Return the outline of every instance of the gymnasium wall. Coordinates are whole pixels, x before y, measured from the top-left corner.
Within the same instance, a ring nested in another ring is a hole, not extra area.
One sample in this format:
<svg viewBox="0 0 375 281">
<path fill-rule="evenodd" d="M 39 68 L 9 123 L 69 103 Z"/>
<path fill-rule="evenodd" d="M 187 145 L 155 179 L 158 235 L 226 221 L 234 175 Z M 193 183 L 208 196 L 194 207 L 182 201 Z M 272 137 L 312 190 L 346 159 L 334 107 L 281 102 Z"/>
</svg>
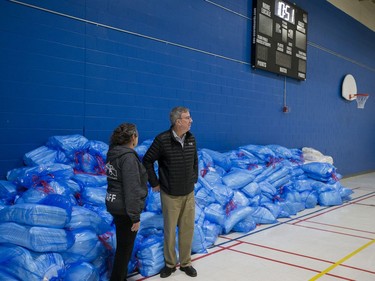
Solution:
<svg viewBox="0 0 375 281">
<path fill-rule="evenodd" d="M 0 0 L 0 173 L 3 180 L 8 170 L 22 166 L 23 154 L 46 143 L 48 137 L 55 135 L 82 134 L 89 139 L 107 141 L 113 129 L 122 122 L 134 122 L 138 125 L 141 141 L 151 138 L 169 127 L 168 115 L 171 108 L 178 105 L 189 106 L 194 121 L 192 129 L 201 148 L 208 148 L 224 152 L 248 144 L 279 144 L 289 148 L 312 147 L 333 158 L 339 173 L 347 176 L 375 169 L 375 33 L 359 23 L 324 0 L 294 0 L 296 4 L 308 12 L 307 80 L 302 82 L 252 68 L 250 63 L 252 18 L 252 0 L 140 0 L 134 1 L 112 0 L 52 0 L 48 1 L 26 0 Z M 359 92 L 372 94 L 363 109 L 357 109 L 356 102 L 348 102 L 341 98 L 341 86 L 344 76 L 351 73 L 356 79 Z M 285 101 L 290 109 L 289 113 L 281 112 Z"/>
</svg>

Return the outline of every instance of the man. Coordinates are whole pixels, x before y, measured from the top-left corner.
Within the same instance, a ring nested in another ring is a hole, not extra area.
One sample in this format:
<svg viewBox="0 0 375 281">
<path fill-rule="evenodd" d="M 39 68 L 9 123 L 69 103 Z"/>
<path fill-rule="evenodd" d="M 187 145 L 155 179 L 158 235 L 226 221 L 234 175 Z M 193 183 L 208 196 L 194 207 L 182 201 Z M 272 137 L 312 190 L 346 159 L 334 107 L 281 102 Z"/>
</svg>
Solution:
<svg viewBox="0 0 375 281">
<path fill-rule="evenodd" d="M 176 228 L 178 225 L 178 242 L 179 250 L 180 270 L 184 271 L 188 276 L 196 277 L 197 273 L 191 264 L 191 250 L 194 231 L 195 209 L 194 186 L 198 178 L 198 161 L 196 143 L 194 136 L 190 132 L 191 125 L 193 121 L 190 115 L 189 109 L 185 107 L 174 107 L 170 113 L 170 118 L 171 126 L 169 130 L 161 133 L 156 137 L 143 158 L 143 162 L 148 174 L 150 184 L 153 188 L 154 192 L 160 191 L 162 208 L 164 223 L 164 250 L 165 266 L 160 273 L 160 278 L 166 278 L 176 271 L 177 259 L 175 248 L 176 234 Z M 158 161 L 159 180 L 154 169 L 154 161 Z"/>
</svg>

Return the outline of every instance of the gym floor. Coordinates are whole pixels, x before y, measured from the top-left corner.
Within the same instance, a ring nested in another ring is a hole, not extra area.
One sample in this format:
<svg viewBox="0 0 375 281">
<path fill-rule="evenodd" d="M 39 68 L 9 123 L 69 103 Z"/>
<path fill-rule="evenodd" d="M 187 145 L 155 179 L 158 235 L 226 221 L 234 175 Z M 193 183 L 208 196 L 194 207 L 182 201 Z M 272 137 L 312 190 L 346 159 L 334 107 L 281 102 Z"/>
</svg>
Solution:
<svg viewBox="0 0 375 281">
<path fill-rule="evenodd" d="M 344 186 L 350 188 L 354 191 L 351 201 L 339 206 L 329 207 L 318 206 L 313 209 L 307 209 L 288 219 L 280 219 L 277 224 L 259 226 L 254 230 L 246 234 L 236 233 L 220 236 L 213 247 L 209 249 L 208 253 L 192 255 L 193 264 L 199 275 L 195 278 L 188 277 L 183 271 L 178 270 L 165 280 L 171 281 L 180 280 L 233 281 L 248 280 L 264 281 L 281 280 L 293 281 L 316 280 L 354 280 L 365 281 L 375 280 L 375 172 L 343 179 L 340 181 Z M 126 280 L 160 280 L 159 275 L 145 278 L 140 275 L 134 275 Z"/>
</svg>

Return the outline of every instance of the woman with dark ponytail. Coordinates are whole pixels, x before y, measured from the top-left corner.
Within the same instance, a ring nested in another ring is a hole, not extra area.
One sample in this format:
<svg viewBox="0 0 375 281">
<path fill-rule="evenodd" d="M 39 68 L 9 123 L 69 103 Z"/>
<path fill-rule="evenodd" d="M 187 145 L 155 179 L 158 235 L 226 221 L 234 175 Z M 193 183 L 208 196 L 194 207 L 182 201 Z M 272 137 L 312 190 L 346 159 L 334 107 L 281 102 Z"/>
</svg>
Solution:
<svg viewBox="0 0 375 281">
<path fill-rule="evenodd" d="M 138 143 L 138 132 L 135 124 L 123 123 L 114 130 L 110 140 L 110 145 L 107 155 L 106 172 L 108 185 L 106 199 L 106 206 L 108 211 L 112 214 L 116 228 L 116 252 L 110 281 L 124 281 L 128 272 L 128 265 L 133 248 L 136 235 L 140 225 L 140 215 L 144 207 L 147 194 L 147 173 L 138 156 L 134 149 Z"/>
</svg>

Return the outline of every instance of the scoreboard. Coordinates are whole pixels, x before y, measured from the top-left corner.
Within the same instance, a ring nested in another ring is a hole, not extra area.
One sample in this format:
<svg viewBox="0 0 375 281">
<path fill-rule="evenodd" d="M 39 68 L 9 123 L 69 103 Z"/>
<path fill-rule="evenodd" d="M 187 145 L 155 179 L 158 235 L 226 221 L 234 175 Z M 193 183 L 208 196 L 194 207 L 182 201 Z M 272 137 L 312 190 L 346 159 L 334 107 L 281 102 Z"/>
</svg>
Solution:
<svg viewBox="0 0 375 281">
<path fill-rule="evenodd" d="M 261 69 L 300 80 L 306 80 L 307 54 L 307 37 L 308 15 L 306 11 L 287 1 L 283 0 L 253 0 L 253 21 L 252 44 L 252 68 Z"/>
</svg>

